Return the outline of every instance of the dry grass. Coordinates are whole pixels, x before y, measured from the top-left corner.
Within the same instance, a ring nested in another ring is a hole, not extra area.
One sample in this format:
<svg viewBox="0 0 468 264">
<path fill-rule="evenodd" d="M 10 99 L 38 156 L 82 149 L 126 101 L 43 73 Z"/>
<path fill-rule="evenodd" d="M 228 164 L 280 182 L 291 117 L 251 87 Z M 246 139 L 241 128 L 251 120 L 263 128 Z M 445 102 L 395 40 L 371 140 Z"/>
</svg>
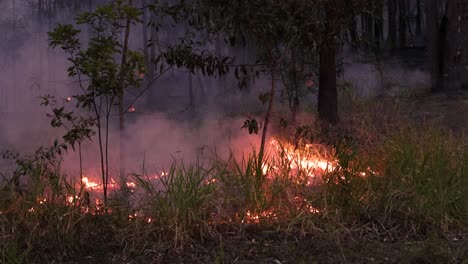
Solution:
<svg viewBox="0 0 468 264">
<path fill-rule="evenodd" d="M 320 139 L 320 133 L 314 134 L 316 142 L 330 142 L 328 146 L 320 145 L 306 146 L 307 138 L 294 145 L 287 143 L 280 144 L 268 153 L 268 173 L 257 167 L 257 156 L 253 153 L 240 160 L 214 158 L 209 165 L 175 163 L 166 176 L 156 185 L 145 177 L 145 172 L 134 176 L 137 186 L 129 201 L 115 194 L 106 211 L 87 204 L 84 190 L 75 190 L 74 185 L 66 182 L 58 169 L 51 170 L 49 163 L 40 163 L 26 172 L 28 183 L 21 191 L 11 184 L 2 185 L 0 209 L 0 241 L 3 263 L 71 262 L 160 263 L 207 263 L 255 263 L 259 260 L 269 263 L 282 260 L 299 263 L 370 263 L 392 263 L 434 260 L 441 263 L 457 263 L 467 259 L 466 243 L 468 203 L 466 188 L 468 184 L 468 154 L 466 140 L 428 123 L 415 125 L 399 113 L 397 104 L 351 102 L 347 106 L 352 114 L 345 115 L 343 121 L 344 127 Z M 330 170 L 317 172 L 313 183 L 310 170 L 298 168 L 293 165 L 313 157 L 334 161 Z M 298 154 L 291 159 L 285 154 L 296 146 Z M 79 197 L 70 204 L 69 197 Z"/>
</svg>

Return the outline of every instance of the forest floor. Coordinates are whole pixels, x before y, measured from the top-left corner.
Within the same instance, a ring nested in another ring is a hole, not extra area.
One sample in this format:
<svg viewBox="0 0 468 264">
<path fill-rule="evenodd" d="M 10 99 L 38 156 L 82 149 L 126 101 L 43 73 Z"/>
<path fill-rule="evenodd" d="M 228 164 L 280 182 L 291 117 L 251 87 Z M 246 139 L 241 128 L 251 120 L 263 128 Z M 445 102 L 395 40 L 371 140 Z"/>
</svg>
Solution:
<svg viewBox="0 0 468 264">
<path fill-rule="evenodd" d="M 293 237 L 286 237 L 281 232 L 253 230 L 249 230 L 244 236 L 228 238 L 220 242 L 212 242 L 185 249 L 181 252 L 175 252 L 171 255 L 166 255 L 157 260 L 157 263 L 267 263 L 275 264 L 286 263 L 400 263 L 422 264 L 437 263 L 443 264 L 448 263 L 468 263 L 468 233 L 460 233 L 444 237 L 430 234 L 419 237 L 381 237 L 365 238 L 349 234 L 332 235 L 328 234 L 306 236 L 301 238 Z"/>
<path fill-rule="evenodd" d="M 456 133 L 466 133 L 468 130 L 468 91 L 462 91 L 460 92 L 429 94 L 407 99 L 403 102 L 403 106 L 409 116 L 413 118 L 415 121 L 428 120 L 434 120 L 439 121 L 439 124 L 451 130 Z"/>
</svg>

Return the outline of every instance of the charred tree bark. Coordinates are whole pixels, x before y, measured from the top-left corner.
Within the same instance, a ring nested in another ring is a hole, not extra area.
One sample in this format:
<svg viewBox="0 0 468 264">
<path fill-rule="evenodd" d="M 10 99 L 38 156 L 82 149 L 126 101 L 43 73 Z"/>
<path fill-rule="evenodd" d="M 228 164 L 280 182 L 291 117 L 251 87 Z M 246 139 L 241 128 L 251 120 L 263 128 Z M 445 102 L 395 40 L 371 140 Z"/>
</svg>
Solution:
<svg viewBox="0 0 468 264">
<path fill-rule="evenodd" d="M 326 15 L 325 32 L 323 32 L 323 39 L 320 46 L 319 63 L 319 83 L 318 108 L 319 120 L 333 125 L 338 123 L 338 113 L 336 69 L 336 54 L 337 14 L 336 7 L 329 5 L 326 8 Z"/>
</svg>

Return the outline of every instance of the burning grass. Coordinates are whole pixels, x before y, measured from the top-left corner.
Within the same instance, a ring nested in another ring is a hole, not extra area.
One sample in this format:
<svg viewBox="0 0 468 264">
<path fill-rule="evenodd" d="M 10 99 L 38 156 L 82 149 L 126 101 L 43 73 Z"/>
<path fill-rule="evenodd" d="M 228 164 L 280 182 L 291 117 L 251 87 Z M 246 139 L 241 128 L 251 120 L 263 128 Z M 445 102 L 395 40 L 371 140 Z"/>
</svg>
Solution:
<svg viewBox="0 0 468 264">
<path fill-rule="evenodd" d="M 218 251 L 227 240 L 243 240 L 254 234 L 272 234 L 297 241 L 318 237 L 337 245 L 336 254 L 341 261 L 351 254 L 342 247 L 343 241 L 359 239 L 389 243 L 405 238 L 431 235 L 452 239 L 451 234 L 465 234 L 468 215 L 468 203 L 466 192 L 468 177 L 468 153 L 464 139 L 433 129 L 419 129 L 409 126 L 399 126 L 398 130 L 377 134 L 368 129 L 373 137 L 358 138 L 365 134 L 361 127 L 355 139 L 341 139 L 330 145 L 298 141 L 293 144 L 284 139 L 272 139 L 264 164 L 260 169 L 255 152 L 241 159 L 232 158 L 225 160 L 214 157 L 209 164 L 196 163 L 190 166 L 176 161 L 167 172 L 152 174 L 145 171 L 133 175 L 126 184 L 132 190 L 129 195 L 120 194 L 118 185 L 113 186 L 114 193 L 106 209 L 96 197 L 101 190 L 99 184 L 86 175 L 80 183 L 67 182 L 58 167 L 38 165 L 29 171 L 27 185 L 19 187 L 13 183 L 2 185 L 0 208 L 2 262 L 11 263 L 60 261 L 127 262 L 138 257 L 145 261 L 161 261 L 162 255 L 182 250 L 195 251 L 201 244 L 207 247 L 214 242 Z M 455 262 L 466 257 L 466 250 L 448 253 Z M 216 256 L 205 261 L 215 262 L 226 254 L 218 252 Z"/>
</svg>

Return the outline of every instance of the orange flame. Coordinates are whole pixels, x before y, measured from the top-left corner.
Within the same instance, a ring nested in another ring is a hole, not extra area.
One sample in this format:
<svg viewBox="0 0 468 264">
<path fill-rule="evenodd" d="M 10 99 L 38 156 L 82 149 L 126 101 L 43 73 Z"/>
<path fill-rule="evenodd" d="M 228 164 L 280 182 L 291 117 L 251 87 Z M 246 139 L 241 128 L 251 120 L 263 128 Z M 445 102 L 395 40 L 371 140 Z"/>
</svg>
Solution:
<svg viewBox="0 0 468 264">
<path fill-rule="evenodd" d="M 83 176 L 82 181 L 85 186 L 85 188 L 94 189 L 99 187 L 99 184 L 95 182 L 90 181 L 88 177 L 84 177 Z"/>
</svg>

